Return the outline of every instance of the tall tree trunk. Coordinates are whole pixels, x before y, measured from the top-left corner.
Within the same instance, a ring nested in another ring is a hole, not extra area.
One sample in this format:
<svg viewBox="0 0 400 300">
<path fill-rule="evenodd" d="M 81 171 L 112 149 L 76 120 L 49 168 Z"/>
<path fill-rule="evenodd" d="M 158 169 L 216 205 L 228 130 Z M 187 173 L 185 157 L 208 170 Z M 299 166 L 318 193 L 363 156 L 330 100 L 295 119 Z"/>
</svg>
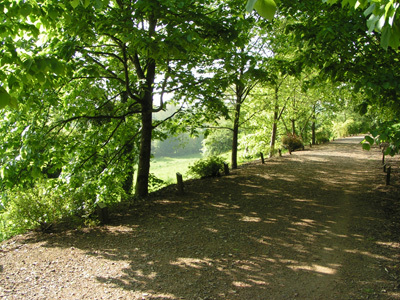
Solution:
<svg viewBox="0 0 400 300">
<path fill-rule="evenodd" d="M 135 196 L 139 198 L 147 197 L 148 193 L 148 181 L 150 169 L 151 150 L 152 132 L 153 129 L 152 124 L 152 96 L 142 103 L 142 109 L 141 120 L 142 128 L 140 142 L 139 161 L 138 165 L 137 178 L 135 188 Z"/>
<path fill-rule="evenodd" d="M 315 145 L 316 143 L 316 117 L 315 112 L 316 108 L 314 104 L 313 108 L 312 125 L 311 127 L 312 131 L 312 145 Z"/>
<path fill-rule="evenodd" d="M 145 88 L 144 95 L 142 99 L 141 106 L 142 110 L 141 115 L 141 123 L 142 127 L 141 134 L 139 156 L 139 161 L 137 175 L 137 179 L 135 189 L 135 196 L 139 198 L 147 197 L 148 193 L 149 177 L 150 168 L 151 150 L 151 146 L 153 126 L 152 122 L 153 102 L 153 86 L 155 78 L 155 71 L 156 65 L 154 59 L 149 59 L 147 63 L 146 85 Z"/>
<path fill-rule="evenodd" d="M 156 61 L 152 58 L 147 58 L 146 63 L 146 68 L 141 68 L 138 62 L 134 63 L 140 79 L 144 79 L 145 81 L 144 89 L 141 103 L 141 122 L 142 128 L 141 133 L 137 177 L 135 189 L 135 196 L 142 199 L 148 195 L 149 175 L 150 170 L 151 148 L 153 126 L 152 122 L 153 104 L 153 89 L 156 73 Z M 157 20 L 151 12 L 149 19 L 149 35 L 150 37 L 154 36 L 157 24 Z"/>
<path fill-rule="evenodd" d="M 241 100 L 241 95 L 237 95 L 237 97 L 235 107 L 235 112 L 233 128 L 232 152 L 231 160 L 232 168 L 233 169 L 237 169 L 237 162 L 238 142 L 239 127 L 240 117 L 241 104 L 242 98 Z"/>
<path fill-rule="evenodd" d="M 272 131 L 271 136 L 270 147 L 269 156 L 270 158 L 274 156 L 275 150 L 275 146 L 277 130 L 278 116 L 279 112 L 278 99 L 279 101 L 278 94 L 278 88 L 275 88 L 275 98 L 274 113 Z"/>
</svg>

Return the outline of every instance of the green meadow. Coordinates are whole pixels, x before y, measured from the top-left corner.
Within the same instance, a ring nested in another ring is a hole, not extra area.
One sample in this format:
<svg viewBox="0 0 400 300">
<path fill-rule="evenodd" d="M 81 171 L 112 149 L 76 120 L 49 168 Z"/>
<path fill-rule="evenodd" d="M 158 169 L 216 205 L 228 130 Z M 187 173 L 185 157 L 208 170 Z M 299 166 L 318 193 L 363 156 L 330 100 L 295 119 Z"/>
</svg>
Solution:
<svg viewBox="0 0 400 300">
<path fill-rule="evenodd" d="M 175 157 L 169 157 L 165 156 L 161 157 L 155 157 L 151 160 L 151 164 L 150 173 L 154 174 L 157 178 L 161 179 L 167 183 L 176 183 L 176 173 L 180 173 L 184 176 L 184 180 L 187 179 L 186 173 L 189 169 L 189 166 L 194 164 L 198 160 L 203 158 L 201 153 L 196 154 L 191 154 L 183 156 Z M 238 162 L 239 164 L 259 158 L 243 158 L 240 151 L 238 158 Z M 226 162 L 230 164 L 230 157 L 231 153 L 228 152 L 220 155 Z"/>
<path fill-rule="evenodd" d="M 177 157 L 156 157 L 152 159 L 151 164 L 150 173 L 154 174 L 157 178 L 161 179 L 166 182 L 171 183 L 176 182 L 176 173 L 178 172 L 183 175 L 187 172 L 190 165 L 194 164 L 194 162 L 202 158 L 201 152 L 197 154 L 193 154 Z"/>
</svg>

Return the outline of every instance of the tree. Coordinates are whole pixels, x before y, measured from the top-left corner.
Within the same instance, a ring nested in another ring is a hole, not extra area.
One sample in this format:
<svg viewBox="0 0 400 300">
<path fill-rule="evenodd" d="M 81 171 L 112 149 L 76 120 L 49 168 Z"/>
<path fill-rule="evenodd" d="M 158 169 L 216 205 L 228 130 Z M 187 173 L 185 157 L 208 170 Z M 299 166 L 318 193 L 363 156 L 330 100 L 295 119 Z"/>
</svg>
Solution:
<svg viewBox="0 0 400 300">
<path fill-rule="evenodd" d="M 45 116 L 37 115 L 39 126 L 29 126 L 30 137 L 39 135 L 56 149 L 57 155 L 50 159 L 53 154 L 51 148 L 29 149 L 33 154 L 37 149 L 46 160 L 57 160 L 56 166 L 62 165 L 64 177 L 78 186 L 101 175 L 107 174 L 109 179 L 115 176 L 122 181 L 127 193 L 131 189 L 134 167 L 138 163 L 135 195 L 139 197 L 147 196 L 151 151 L 152 132 L 162 121 L 153 121 L 153 114 L 164 109 L 163 95 L 167 90 L 190 89 L 197 83 L 191 69 L 206 57 L 209 48 L 221 45 L 232 38 L 229 7 L 225 3 L 206 1 L 143 1 L 75 0 L 64 3 L 57 1 L 48 1 L 44 3 L 33 1 L 28 3 L 7 1 L 2 8 L 7 14 L 6 23 L 16 33 L 0 46 L 3 52 L 14 47 L 12 59 L 2 61 L 2 70 L 12 70 L 8 74 L 4 72 L 0 75 L 7 79 L 1 90 L 2 99 L 17 98 L 20 106 L 29 110 L 40 109 L 48 111 Z M 26 25 L 35 24 L 36 31 L 32 31 L 26 42 L 24 30 Z M 155 105 L 153 95 L 160 93 L 161 102 Z M 46 167 L 31 156 L 31 161 L 35 160 L 40 170 Z M 59 153 L 62 146 L 70 152 L 64 155 Z M 36 101 L 38 106 L 29 106 Z"/>
<path fill-rule="evenodd" d="M 233 123 L 232 128 L 232 142 L 231 165 L 233 169 L 237 169 L 237 159 L 238 147 L 239 129 L 247 120 L 241 121 L 241 110 L 242 106 L 255 86 L 268 75 L 261 67 L 263 58 L 263 47 L 265 43 L 263 39 L 257 39 L 255 35 L 256 33 L 255 28 L 259 28 L 260 24 L 255 24 L 255 20 L 244 19 L 242 27 L 241 33 L 233 48 L 227 52 L 223 64 L 223 69 L 228 72 L 227 80 L 229 81 L 230 85 L 228 92 L 231 96 L 231 103 L 233 107 L 232 118 Z"/>
</svg>

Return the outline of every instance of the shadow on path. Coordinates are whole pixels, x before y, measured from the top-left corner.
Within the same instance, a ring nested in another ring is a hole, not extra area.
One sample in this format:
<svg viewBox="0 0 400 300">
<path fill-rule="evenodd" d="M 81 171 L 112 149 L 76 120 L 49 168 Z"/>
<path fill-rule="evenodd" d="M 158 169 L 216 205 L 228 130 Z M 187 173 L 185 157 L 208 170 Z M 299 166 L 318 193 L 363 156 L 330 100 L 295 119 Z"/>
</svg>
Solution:
<svg viewBox="0 0 400 300">
<path fill-rule="evenodd" d="M 134 211 L 102 228 L 81 230 L 34 239 L 30 242 L 43 255 L 37 254 L 37 263 L 30 270 L 50 264 L 35 280 L 40 286 L 42 277 L 55 275 L 56 280 L 64 280 L 63 288 L 48 293 L 52 297 L 72 297 L 77 290 L 83 291 L 81 298 L 94 299 L 118 298 L 145 299 L 400 299 L 399 287 L 395 277 L 388 270 L 388 266 L 398 264 L 399 244 L 391 241 L 384 235 L 387 221 L 379 205 L 373 187 L 377 185 L 376 169 L 381 161 L 377 151 L 364 153 L 359 144 L 360 138 L 340 140 L 305 151 L 267 161 L 265 165 L 253 163 L 239 169 L 229 176 L 192 182 L 186 186 L 186 192 L 184 196 L 166 195 L 156 197 L 145 209 Z M 64 257 L 49 263 L 45 254 L 61 252 Z M 14 295 L 20 295 L 19 290 L 30 283 L 14 283 Z M 74 278 L 78 275 L 83 279 L 79 282 Z M 0 271 L 8 272 L 6 266 Z M 1 274 L 3 284 L 5 275 Z"/>
</svg>

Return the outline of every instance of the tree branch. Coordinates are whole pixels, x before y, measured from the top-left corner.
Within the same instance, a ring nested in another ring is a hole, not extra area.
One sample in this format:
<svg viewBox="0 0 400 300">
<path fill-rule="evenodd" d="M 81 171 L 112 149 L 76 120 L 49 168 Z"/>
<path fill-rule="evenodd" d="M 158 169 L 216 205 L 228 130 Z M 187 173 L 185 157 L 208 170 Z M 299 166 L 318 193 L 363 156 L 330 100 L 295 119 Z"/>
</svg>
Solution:
<svg viewBox="0 0 400 300">
<path fill-rule="evenodd" d="M 120 121 L 114 129 L 107 139 L 100 148 L 100 150 L 104 148 L 110 141 L 113 136 L 114 136 L 116 132 L 123 122 L 125 120 L 120 120 Z M 77 169 L 79 169 L 83 167 L 86 163 L 98 153 L 98 151 L 96 150 L 79 165 Z"/>
<path fill-rule="evenodd" d="M 157 128 L 159 126 L 168 120 L 172 119 L 175 115 L 182 111 L 183 107 L 182 105 L 180 108 L 171 115 L 165 119 L 161 121 L 157 124 L 153 126 L 153 129 Z"/>
<path fill-rule="evenodd" d="M 164 103 L 163 98 L 165 91 L 167 83 L 169 77 L 169 73 L 170 69 L 168 66 L 168 70 L 165 74 L 165 77 L 162 86 L 162 88 L 160 96 L 160 107 L 156 109 L 153 109 L 153 112 L 157 112 L 161 111 L 164 107 Z M 167 62 L 167 66 L 169 63 L 170 62 Z"/>
<path fill-rule="evenodd" d="M 112 78 L 114 78 L 119 81 L 123 84 L 125 85 L 125 81 L 118 77 L 114 72 L 110 70 L 104 65 L 93 57 L 88 54 L 85 55 L 92 60 L 92 61 L 98 65 L 108 73 L 112 75 Z"/>
</svg>

